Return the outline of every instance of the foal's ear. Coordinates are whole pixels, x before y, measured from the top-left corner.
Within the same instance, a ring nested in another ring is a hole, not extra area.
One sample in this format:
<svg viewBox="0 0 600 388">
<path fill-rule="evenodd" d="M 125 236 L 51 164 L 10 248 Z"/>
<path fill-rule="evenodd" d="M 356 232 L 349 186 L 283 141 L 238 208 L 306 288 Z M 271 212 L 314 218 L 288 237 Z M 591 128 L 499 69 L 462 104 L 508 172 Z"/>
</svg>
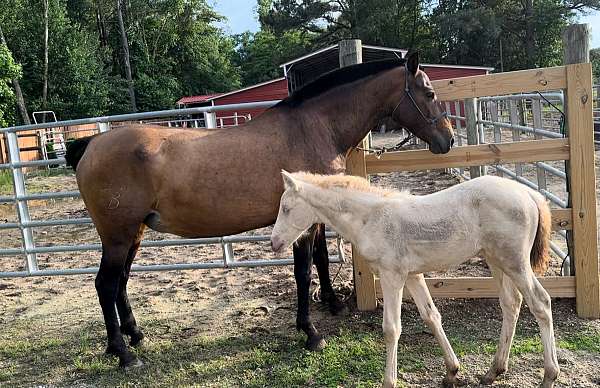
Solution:
<svg viewBox="0 0 600 388">
<path fill-rule="evenodd" d="M 416 74 L 419 69 L 419 51 L 415 51 L 408 55 L 406 64 L 408 70 L 414 75 L 416 75 Z"/>
<path fill-rule="evenodd" d="M 281 171 L 284 183 L 284 187 L 287 191 L 287 189 L 291 189 L 294 191 L 298 191 L 298 186 L 297 182 L 288 171 L 283 170 Z"/>
</svg>

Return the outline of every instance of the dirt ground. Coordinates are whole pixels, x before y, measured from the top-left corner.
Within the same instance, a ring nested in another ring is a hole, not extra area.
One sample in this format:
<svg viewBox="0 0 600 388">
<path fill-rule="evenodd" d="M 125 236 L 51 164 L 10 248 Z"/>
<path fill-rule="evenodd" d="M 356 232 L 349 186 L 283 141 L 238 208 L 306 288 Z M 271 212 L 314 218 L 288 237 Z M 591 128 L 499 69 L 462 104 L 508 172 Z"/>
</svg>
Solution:
<svg viewBox="0 0 600 388">
<path fill-rule="evenodd" d="M 144 347 L 138 352 L 147 365 L 143 370 L 127 374 L 116 370 L 114 361 L 101 356 L 105 335 L 92 275 L 9 279 L 0 279 L 0 386 L 308 386 L 377 386 L 382 378 L 384 357 L 381 330 L 381 308 L 374 312 L 358 312 L 353 303 L 351 263 L 331 265 L 332 277 L 339 271 L 334 284 L 341 297 L 347 300 L 348 311 L 334 318 L 316 302 L 312 308 L 315 324 L 326 337 L 331 350 L 313 356 L 302 350 L 302 336 L 295 332 L 296 291 L 291 267 L 276 267 L 133 273 L 129 286 L 131 302 L 140 326 L 147 334 Z M 502 316 L 496 300 L 456 300 L 436 300 L 444 320 L 446 330 L 463 366 L 461 373 L 467 386 L 477 386 L 478 376 L 484 373 L 491 362 Z M 600 387 L 600 322 L 577 318 L 573 299 L 556 299 L 553 308 L 562 374 L 558 385 L 568 387 Z M 412 387 L 434 387 L 440 385 L 443 369 L 441 354 L 432 336 L 421 322 L 414 304 L 407 302 L 403 310 L 403 324 L 399 360 L 401 385 Z M 524 306 L 519 323 L 510 369 L 496 386 L 503 387 L 529 387 L 539 385 L 543 366 L 538 331 L 534 320 Z M 460 178 L 442 171 L 384 174 L 371 178 L 374 184 L 407 189 L 416 194 L 427 194 L 459 183 Z M 220 246 L 142 248 L 136 260 L 136 264 L 187 263 L 219 259 L 222 255 Z M 97 243 L 98 239 L 93 226 L 61 226 L 35 229 L 36 245 L 67 245 L 76 242 Z M 57 200 L 30 203 L 33 220 L 87 217 L 81 200 Z M 100 252 L 37 255 L 42 269 L 98 266 Z M 75 178 L 71 174 L 49 177 L 37 177 L 27 180 L 30 192 L 76 190 Z M 235 244 L 236 260 L 275 258 L 267 242 Z M 489 270 L 483 261 L 475 258 L 441 276 L 489 275 Z M 20 246 L 18 230 L 1 230 L 0 248 L 16 248 Z M 0 257 L 0 271 L 23 270 L 22 257 Z M 15 222 L 14 208 L 0 204 L 0 222 Z M 392 135 L 375 135 L 376 144 L 390 144 L 398 139 Z M 555 256 L 549 274 L 559 274 L 561 261 Z M 161 239 L 174 237 L 149 231 L 145 239 Z M 526 165 L 524 174 L 536 174 L 533 165 Z M 560 192 L 560 181 L 552 179 L 548 182 Z M 267 235 L 271 229 L 265 228 L 251 233 Z M 336 254 L 334 244 L 330 242 L 330 254 Z"/>
</svg>

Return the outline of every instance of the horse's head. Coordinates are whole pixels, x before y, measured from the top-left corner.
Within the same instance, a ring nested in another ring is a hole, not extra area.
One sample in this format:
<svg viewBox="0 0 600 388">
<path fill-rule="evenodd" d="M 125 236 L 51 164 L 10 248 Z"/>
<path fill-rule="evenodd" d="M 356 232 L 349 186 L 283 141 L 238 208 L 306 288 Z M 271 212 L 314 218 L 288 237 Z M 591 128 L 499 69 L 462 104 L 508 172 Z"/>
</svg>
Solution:
<svg viewBox="0 0 600 388">
<path fill-rule="evenodd" d="M 429 144 L 431 151 L 436 154 L 447 153 L 454 143 L 454 135 L 452 126 L 440 104 L 427 74 L 419 68 L 419 56 L 417 51 L 407 57 L 406 64 L 403 71 L 403 78 L 402 89 L 395 93 L 393 97 L 395 102 L 391 118 L 407 129 L 417 137 Z"/>
<path fill-rule="evenodd" d="M 285 190 L 281 198 L 279 210 L 276 222 L 272 230 L 271 239 L 272 250 L 278 253 L 293 243 L 309 229 L 313 224 L 317 223 L 317 216 L 312 207 L 303 199 L 301 194 L 302 188 L 302 182 L 295 179 L 286 171 L 282 171 Z"/>
</svg>

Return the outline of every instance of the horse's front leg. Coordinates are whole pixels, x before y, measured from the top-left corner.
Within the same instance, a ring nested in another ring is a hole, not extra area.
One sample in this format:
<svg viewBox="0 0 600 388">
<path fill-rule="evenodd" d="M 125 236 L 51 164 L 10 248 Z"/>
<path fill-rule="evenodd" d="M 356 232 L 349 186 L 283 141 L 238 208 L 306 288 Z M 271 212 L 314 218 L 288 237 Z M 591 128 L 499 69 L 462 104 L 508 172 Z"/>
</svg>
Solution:
<svg viewBox="0 0 600 388">
<path fill-rule="evenodd" d="M 311 280 L 311 273 L 313 246 L 316 231 L 316 227 L 312 227 L 307 234 L 296 241 L 293 246 L 294 262 L 294 275 L 296 280 L 298 305 L 296 325 L 298 330 L 304 331 L 308 337 L 306 343 L 306 348 L 313 351 L 323 349 L 326 344 L 314 326 L 310 318 L 309 311 L 309 292 Z"/>
<path fill-rule="evenodd" d="M 408 274 L 400 273 L 395 273 L 386 269 L 378 271 L 381 275 L 381 285 L 384 299 L 383 326 L 384 339 L 386 347 L 386 365 L 383 383 L 383 388 L 395 387 L 397 379 L 397 354 L 398 342 L 401 332 L 401 308 L 403 288 Z"/>
<path fill-rule="evenodd" d="M 424 278 L 422 274 L 409 276 L 407 280 L 406 285 L 419 311 L 420 315 L 424 322 L 432 332 L 443 351 L 447 374 L 443 381 L 443 387 L 454 387 L 459 384 L 457 377 L 459 366 L 459 362 L 446 336 L 442 326 L 441 315 L 434 304 Z"/>
<path fill-rule="evenodd" d="M 321 299 L 323 302 L 328 304 L 330 312 L 335 315 L 342 311 L 346 306 L 338 299 L 332 286 L 329 270 L 329 261 L 326 238 L 325 235 L 325 224 L 318 224 L 314 242 L 313 256 L 314 262 L 317 269 L 321 290 Z"/>
</svg>

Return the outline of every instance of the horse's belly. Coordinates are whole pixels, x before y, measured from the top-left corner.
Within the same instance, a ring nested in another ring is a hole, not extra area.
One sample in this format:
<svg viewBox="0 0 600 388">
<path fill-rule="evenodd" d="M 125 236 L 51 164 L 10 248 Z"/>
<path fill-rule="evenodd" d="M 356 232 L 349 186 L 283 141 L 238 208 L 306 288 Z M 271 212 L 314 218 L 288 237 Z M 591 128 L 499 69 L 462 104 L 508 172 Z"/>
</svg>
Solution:
<svg viewBox="0 0 600 388">
<path fill-rule="evenodd" d="M 462 263 L 468 259 L 477 255 L 479 249 L 472 241 L 462 240 L 456 240 L 454 241 L 411 241 L 408 247 L 408 256 L 413 264 L 411 271 L 417 273 L 438 270 L 444 270 Z"/>
</svg>

